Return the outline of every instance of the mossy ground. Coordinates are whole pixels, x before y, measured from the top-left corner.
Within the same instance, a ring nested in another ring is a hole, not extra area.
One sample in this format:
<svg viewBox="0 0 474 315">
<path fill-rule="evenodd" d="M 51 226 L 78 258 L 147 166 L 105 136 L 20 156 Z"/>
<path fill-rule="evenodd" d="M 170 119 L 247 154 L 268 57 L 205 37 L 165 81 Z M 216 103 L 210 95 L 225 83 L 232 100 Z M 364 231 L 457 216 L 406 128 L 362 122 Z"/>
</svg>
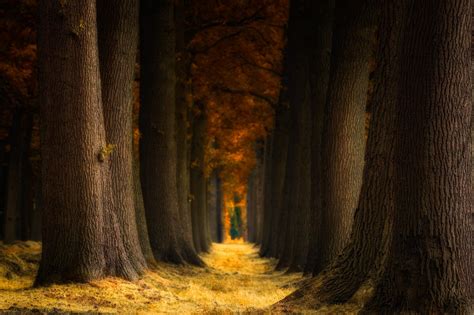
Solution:
<svg viewBox="0 0 474 315">
<path fill-rule="evenodd" d="M 274 271 L 276 261 L 258 257 L 258 249 L 250 244 L 214 244 L 211 253 L 202 256 L 208 267 L 200 268 L 159 264 L 158 269 L 154 271 L 149 271 L 140 281 L 130 282 L 115 278 L 109 278 L 87 284 L 77 284 L 55 285 L 39 288 L 32 287 L 40 256 L 41 247 L 39 243 L 31 242 L 23 242 L 10 245 L 0 245 L 0 310 L 19 311 L 93 313 L 148 314 L 161 313 L 186 314 L 207 313 L 241 313 L 268 312 L 271 306 L 296 290 L 305 280 L 301 274 L 288 274 Z M 332 314 L 355 313 L 360 307 L 359 302 L 350 305 L 325 307 L 311 313 Z M 279 311 L 296 311 L 305 313 L 310 312 L 303 304 L 289 310 L 280 308 Z"/>
</svg>

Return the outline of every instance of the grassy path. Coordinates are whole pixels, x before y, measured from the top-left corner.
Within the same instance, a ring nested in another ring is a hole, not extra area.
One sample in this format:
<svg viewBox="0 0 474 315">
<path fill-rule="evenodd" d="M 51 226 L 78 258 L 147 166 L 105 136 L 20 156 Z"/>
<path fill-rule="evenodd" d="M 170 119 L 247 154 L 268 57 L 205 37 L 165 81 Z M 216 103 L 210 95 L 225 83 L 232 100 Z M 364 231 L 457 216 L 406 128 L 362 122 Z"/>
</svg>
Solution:
<svg viewBox="0 0 474 315">
<path fill-rule="evenodd" d="M 183 314 L 217 312 L 227 313 L 262 310 L 270 306 L 295 290 L 302 274 L 287 275 L 273 271 L 275 261 L 258 257 L 257 249 L 249 244 L 214 244 L 211 253 L 202 256 L 209 268 L 202 269 L 186 266 L 176 266 L 160 264 L 158 270 L 146 274 L 143 279 L 135 282 L 129 282 L 114 278 L 110 278 L 87 284 L 55 285 L 45 288 L 31 288 L 41 248 L 38 244 L 29 242 L 0 247 L 0 257 L 9 257 L 7 264 L 0 259 L 0 310 L 30 310 L 68 312 L 99 312 L 137 314 L 166 313 Z M 16 261 L 18 266 L 14 267 Z"/>
</svg>

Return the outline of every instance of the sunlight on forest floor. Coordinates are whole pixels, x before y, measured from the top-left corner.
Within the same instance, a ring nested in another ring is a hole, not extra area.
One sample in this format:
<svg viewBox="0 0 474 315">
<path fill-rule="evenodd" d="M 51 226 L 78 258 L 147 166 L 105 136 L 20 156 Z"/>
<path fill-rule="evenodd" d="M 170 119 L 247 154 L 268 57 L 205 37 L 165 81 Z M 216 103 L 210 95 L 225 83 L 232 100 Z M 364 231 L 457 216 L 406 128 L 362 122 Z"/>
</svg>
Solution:
<svg viewBox="0 0 474 315">
<path fill-rule="evenodd" d="M 209 267 L 204 269 L 185 266 L 179 267 L 161 264 L 156 272 L 148 272 L 143 279 L 135 282 L 128 282 L 120 279 L 110 278 L 87 284 L 55 285 L 44 288 L 31 288 L 39 260 L 41 247 L 37 242 L 23 242 L 8 246 L 0 244 L 0 310 L 33 310 L 44 311 L 143 313 L 177 313 L 182 314 L 212 312 L 251 312 L 267 308 L 294 291 L 302 279 L 300 274 L 286 274 L 273 271 L 275 261 L 259 258 L 257 249 L 249 244 L 214 244 L 212 252 L 202 256 Z"/>
</svg>

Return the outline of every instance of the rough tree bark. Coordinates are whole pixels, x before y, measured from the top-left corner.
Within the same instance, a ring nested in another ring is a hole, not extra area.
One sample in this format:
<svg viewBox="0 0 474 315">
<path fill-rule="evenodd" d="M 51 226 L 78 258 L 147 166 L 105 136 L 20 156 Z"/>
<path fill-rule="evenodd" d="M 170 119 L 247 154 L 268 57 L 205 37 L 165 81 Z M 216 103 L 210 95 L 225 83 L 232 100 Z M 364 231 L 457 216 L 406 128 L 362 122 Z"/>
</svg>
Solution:
<svg viewBox="0 0 474 315">
<path fill-rule="evenodd" d="M 106 143 L 106 138 L 101 100 L 95 1 L 73 0 L 64 2 L 40 1 L 39 52 L 39 75 L 42 131 L 41 138 L 42 173 L 43 235 L 42 256 L 36 281 L 37 285 L 46 283 L 76 281 L 83 282 L 108 276 L 117 276 L 135 280 L 138 276 L 122 244 L 122 235 L 113 208 L 113 200 L 110 195 L 110 152 Z"/>
<path fill-rule="evenodd" d="M 142 273 L 146 267 L 146 262 L 142 252 L 138 235 L 135 210 L 133 168 L 133 145 L 132 110 L 134 73 L 138 41 L 138 24 L 139 4 L 138 0 L 130 0 L 122 1 L 118 4 L 109 0 L 97 0 L 99 54 L 103 108 L 107 143 L 113 145 L 113 152 L 110 156 L 110 164 L 111 188 L 115 214 L 118 219 L 123 240 L 123 244 L 129 259 L 138 275 Z"/>
<path fill-rule="evenodd" d="M 322 137 L 324 122 L 324 115 L 329 79 L 332 42 L 332 34 L 334 15 L 335 0 L 324 0 L 326 1 L 313 2 L 310 9 L 313 15 L 313 37 L 311 41 L 314 45 L 311 52 L 310 58 L 310 77 L 312 96 L 312 121 L 311 144 L 311 197 L 309 225 L 309 245 L 307 261 L 305 268 L 305 273 L 316 273 L 321 270 L 315 270 L 316 265 L 322 265 L 316 261 L 319 257 L 320 247 L 321 213 L 322 209 L 321 192 L 321 179 Z"/>
<path fill-rule="evenodd" d="M 350 234 L 354 211 L 357 205 L 361 186 L 364 161 L 366 104 L 369 78 L 369 60 L 371 55 L 375 28 L 375 16 L 373 8 L 375 4 L 372 0 L 336 0 L 334 31 L 332 45 L 331 64 L 323 138 L 322 175 L 321 180 L 322 196 L 322 209 L 319 259 L 315 267 L 318 270 L 330 263 L 341 251 L 346 244 Z"/>
<path fill-rule="evenodd" d="M 302 244 L 296 244 L 297 240 L 303 240 L 304 236 L 299 236 L 300 232 L 306 234 L 305 226 L 300 226 L 308 212 L 299 207 L 300 201 L 309 196 L 303 196 L 308 180 L 301 180 L 302 172 L 306 168 L 306 175 L 309 180 L 309 164 L 303 167 L 303 153 L 309 153 L 308 141 L 310 134 L 309 124 L 310 116 L 308 112 L 304 118 L 304 113 L 309 107 L 309 92 L 308 87 L 309 81 L 307 69 L 309 60 L 305 50 L 307 35 L 310 30 L 308 26 L 307 12 L 304 0 L 299 0 L 291 2 L 288 26 L 288 45 L 287 49 L 288 79 L 289 125 L 289 143 L 284 183 L 280 225 L 280 254 L 277 269 L 282 269 L 290 266 L 297 250 L 304 251 L 300 246 L 307 247 L 307 237 Z M 296 270 L 301 268 L 302 260 L 306 260 L 306 255 L 298 255 L 300 259 L 291 269 Z"/>
<path fill-rule="evenodd" d="M 149 268 L 156 268 L 156 261 L 154 257 L 150 242 L 148 230 L 148 224 L 146 220 L 145 208 L 143 198 L 140 176 L 139 145 L 138 143 L 134 145 L 133 170 L 134 192 L 134 197 L 135 215 L 140 246 L 145 259 Z"/>
<path fill-rule="evenodd" d="M 177 188 L 180 219 L 183 230 L 183 240 L 186 244 L 188 250 L 185 260 L 194 265 L 203 266 L 204 262 L 198 256 L 194 247 L 191 214 L 191 209 L 189 201 L 190 189 L 190 175 L 188 155 L 188 118 L 189 114 L 188 105 L 189 84 L 186 82 L 188 78 L 187 70 L 189 67 L 189 57 L 186 52 L 185 25 L 184 15 L 185 5 L 184 1 L 175 1 L 176 48 L 177 55 L 176 64 L 176 72 L 177 76 L 176 89 L 176 130 L 177 152 Z"/>
<path fill-rule="evenodd" d="M 393 212 L 393 191 L 394 187 L 393 178 L 394 165 L 393 161 L 395 112 L 398 88 L 399 42 L 403 12 L 400 6 L 396 7 L 392 5 L 385 7 L 381 14 L 378 33 L 378 46 L 376 56 L 377 65 L 374 74 L 374 90 L 370 101 L 371 115 L 361 192 L 355 216 L 350 241 L 341 254 L 331 266 L 321 285 L 316 288 L 310 286 L 299 290 L 285 300 L 296 304 L 301 296 L 308 294 L 313 295 L 318 303 L 344 303 L 348 301 L 370 275 L 374 275 L 382 268 L 381 263 L 388 250 Z"/>
<path fill-rule="evenodd" d="M 180 220 L 177 187 L 177 162 L 176 125 L 176 96 L 175 92 L 176 78 L 176 58 L 175 54 L 176 42 L 174 19 L 174 1 L 170 0 L 151 1 L 144 0 L 141 7 L 142 27 L 141 56 L 141 100 L 140 129 L 142 133 L 140 159 L 142 187 L 150 241 L 154 256 L 157 260 L 179 264 L 185 262 L 193 250 L 184 238 L 182 224 Z"/>
<path fill-rule="evenodd" d="M 473 284 L 473 266 L 469 263 L 473 253 L 468 250 L 473 241 L 467 217 L 472 208 L 472 189 L 471 174 L 472 170 L 470 129 L 472 113 L 470 56 L 471 30 L 471 0 L 439 0 L 427 3 L 404 1 L 392 1 L 392 5 L 407 4 L 406 20 L 403 26 L 400 56 L 400 79 L 396 108 L 394 160 L 397 166 L 394 172 L 395 208 L 393 238 L 385 269 L 372 300 L 366 306 L 366 310 L 382 313 L 407 312 L 439 314 L 444 313 L 463 314 L 473 312 L 469 307 L 469 293 Z"/>
</svg>

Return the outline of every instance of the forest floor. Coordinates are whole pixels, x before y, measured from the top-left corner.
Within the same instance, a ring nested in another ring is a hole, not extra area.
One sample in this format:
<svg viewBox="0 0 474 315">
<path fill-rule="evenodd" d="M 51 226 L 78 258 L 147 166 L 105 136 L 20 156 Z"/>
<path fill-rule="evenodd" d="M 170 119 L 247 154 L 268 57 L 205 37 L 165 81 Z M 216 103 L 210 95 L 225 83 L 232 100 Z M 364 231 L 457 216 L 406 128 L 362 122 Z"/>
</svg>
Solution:
<svg viewBox="0 0 474 315">
<path fill-rule="evenodd" d="M 286 274 L 273 271 L 275 261 L 259 258 L 257 249 L 249 244 L 214 244 L 211 253 L 202 256 L 208 267 L 200 268 L 160 264 L 156 271 L 148 272 L 140 281 L 130 282 L 115 278 L 110 278 L 87 284 L 54 285 L 43 288 L 31 288 L 39 261 L 41 248 L 38 242 L 22 242 L 7 246 L 0 244 L 0 310 L 18 311 L 59 312 L 152 313 L 220 313 L 251 312 L 267 308 L 295 290 L 302 274 Z"/>
<path fill-rule="evenodd" d="M 141 280 L 131 282 L 115 278 L 109 278 L 86 284 L 74 284 L 56 285 L 40 288 L 32 288 L 40 257 L 41 245 L 35 242 L 19 242 L 12 245 L 0 245 L 0 312 L 15 314 L 32 312 L 37 313 L 101 313 L 144 314 L 167 313 L 179 314 L 220 313 L 267 313 L 271 306 L 296 290 L 302 283 L 308 280 L 299 273 L 288 274 L 274 271 L 276 260 L 259 258 L 257 248 L 250 244 L 214 244 L 210 253 L 202 256 L 208 267 L 204 268 L 159 264 L 157 270 L 148 272 Z M 360 308 L 357 302 L 349 307 L 341 305 L 321 308 L 308 313 L 326 314 L 353 314 Z M 304 305 L 298 305 L 298 312 L 308 312 Z M 279 307 L 278 311 L 293 312 L 297 309 L 285 310 Z"/>
</svg>

